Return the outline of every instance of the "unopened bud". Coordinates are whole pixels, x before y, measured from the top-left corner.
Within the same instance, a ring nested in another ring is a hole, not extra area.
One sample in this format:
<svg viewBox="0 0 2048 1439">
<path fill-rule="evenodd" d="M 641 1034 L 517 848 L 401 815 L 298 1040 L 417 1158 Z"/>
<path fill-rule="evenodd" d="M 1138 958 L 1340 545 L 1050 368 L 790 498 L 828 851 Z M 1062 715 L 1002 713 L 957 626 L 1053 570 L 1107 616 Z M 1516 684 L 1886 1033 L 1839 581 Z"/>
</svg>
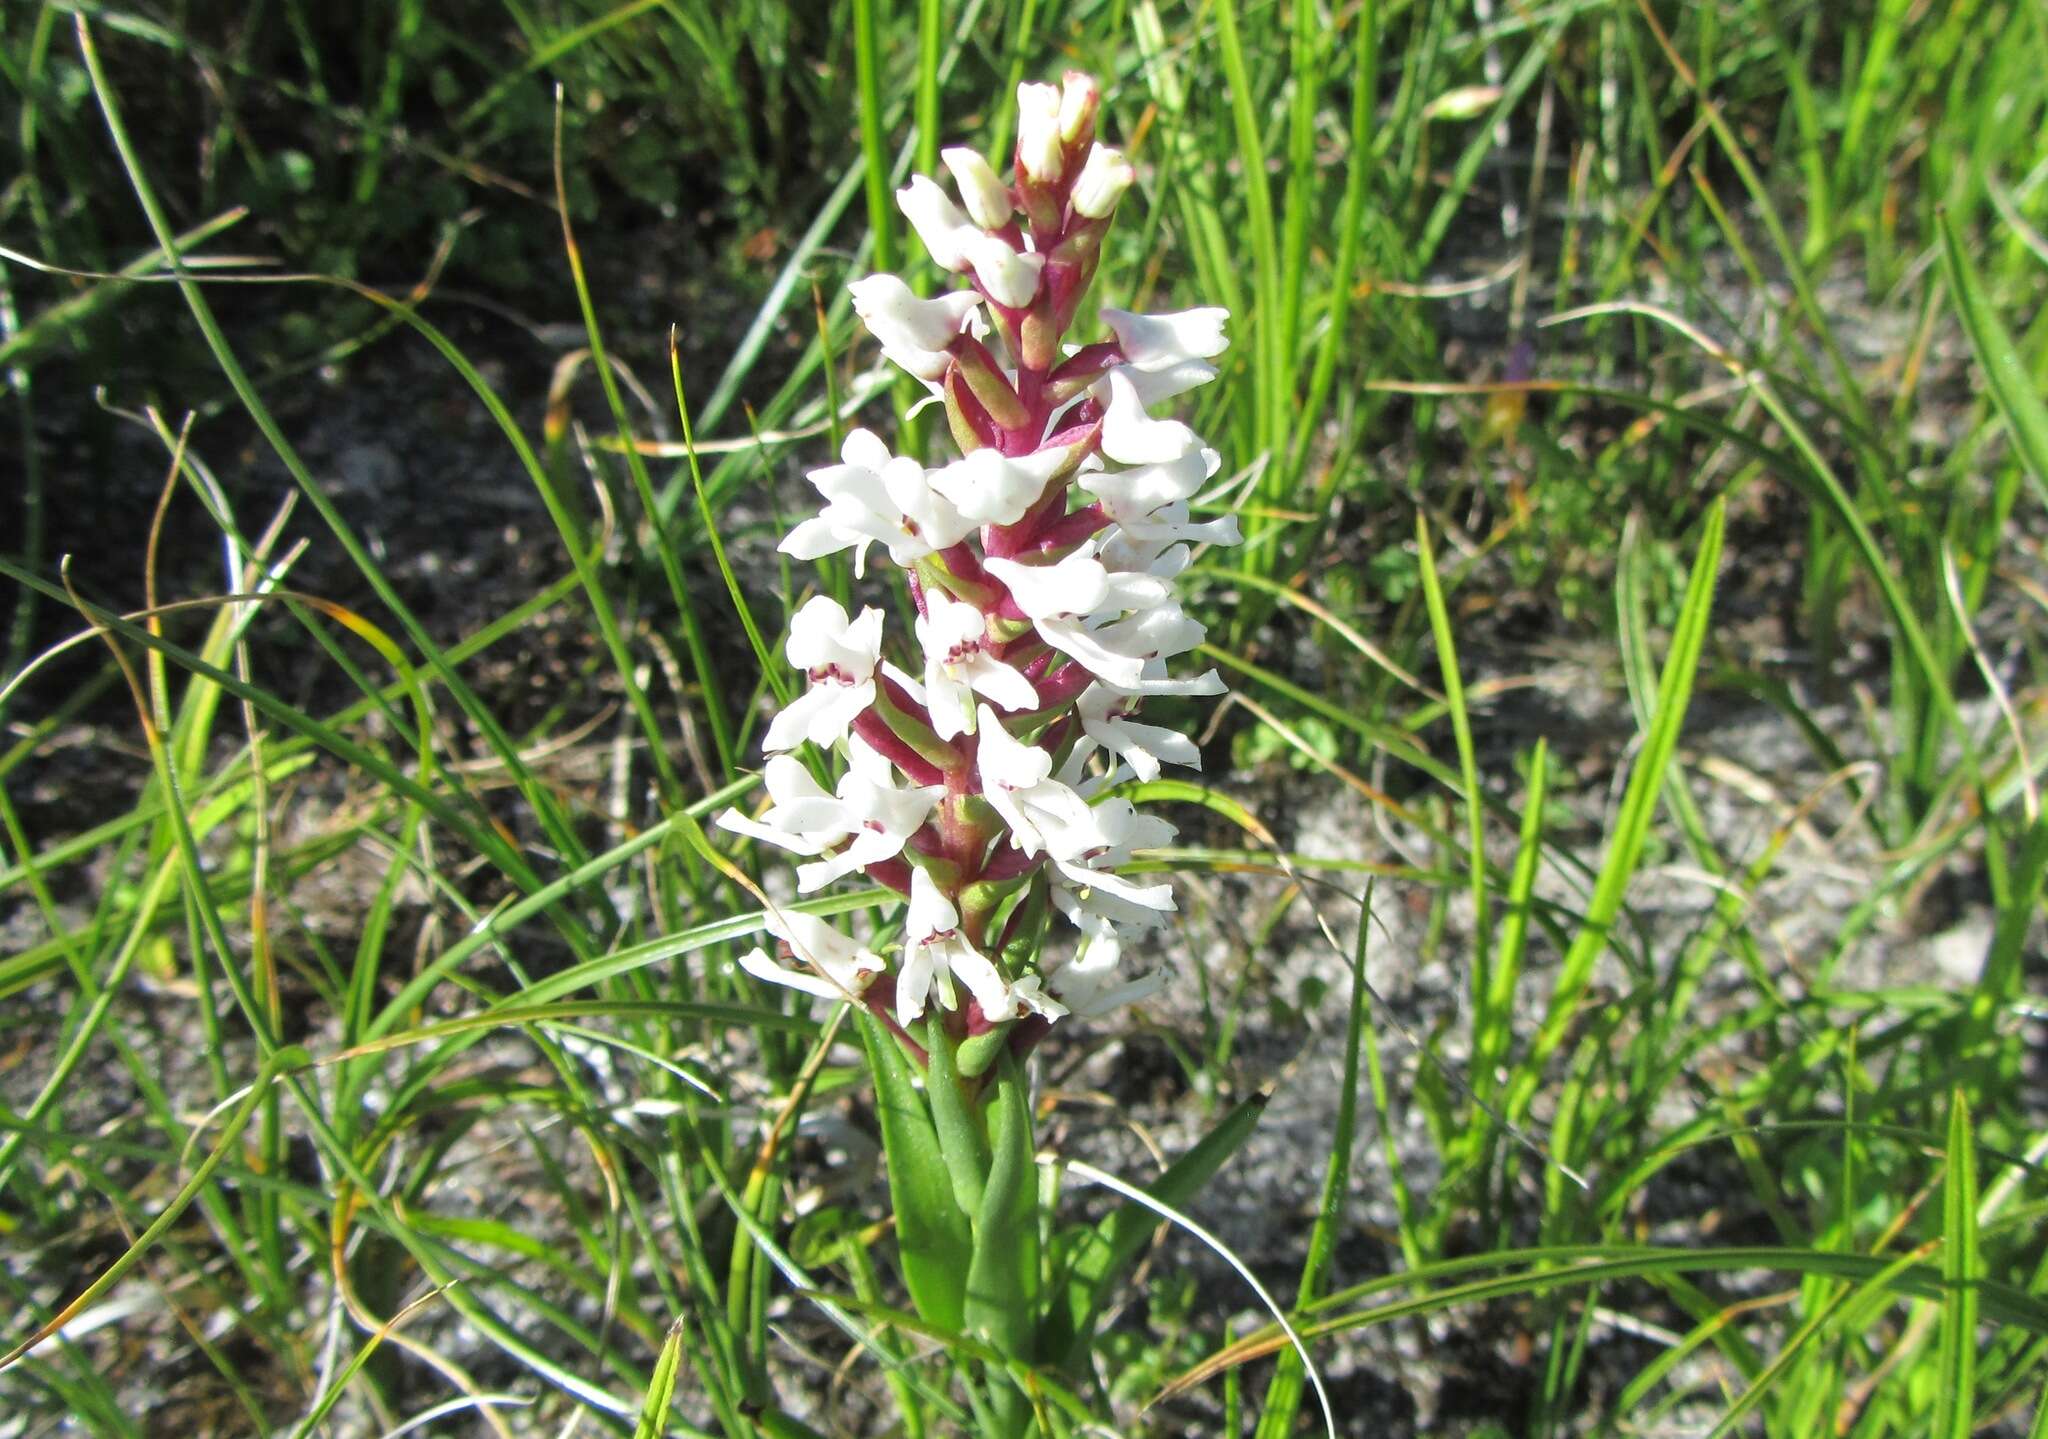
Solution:
<svg viewBox="0 0 2048 1439">
<path fill-rule="evenodd" d="M 1056 184 L 1063 174 L 1063 144 L 1060 125 L 1062 105 L 1061 90 L 1049 84 L 1022 83 L 1018 87 L 1019 127 L 1017 149 L 1020 179 L 1040 184 Z"/>
<path fill-rule="evenodd" d="M 1113 213 L 1121 197 L 1134 181 L 1135 173 L 1127 158 L 1118 150 L 1097 144 L 1093 146 L 1071 193 L 1071 203 L 1075 212 L 1089 219 L 1106 219 Z"/>
<path fill-rule="evenodd" d="M 1099 90 L 1093 76 L 1081 71 L 1067 71 L 1063 78 L 1059 119 L 1060 132 L 1063 143 L 1070 146 L 1078 144 L 1091 135 L 1100 100 Z"/>
<path fill-rule="evenodd" d="M 1009 192 L 980 153 L 968 147 L 952 147 L 941 152 L 941 158 L 955 179 L 967 212 L 976 225 L 989 230 L 999 229 L 1011 222 L 1014 206 Z"/>
</svg>

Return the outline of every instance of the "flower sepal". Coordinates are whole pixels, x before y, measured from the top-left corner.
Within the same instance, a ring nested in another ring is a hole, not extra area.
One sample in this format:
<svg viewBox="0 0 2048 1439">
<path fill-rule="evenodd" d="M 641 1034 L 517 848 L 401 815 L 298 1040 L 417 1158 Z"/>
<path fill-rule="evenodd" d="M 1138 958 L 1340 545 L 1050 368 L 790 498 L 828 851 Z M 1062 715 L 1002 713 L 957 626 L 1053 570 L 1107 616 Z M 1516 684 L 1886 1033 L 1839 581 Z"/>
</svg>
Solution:
<svg viewBox="0 0 2048 1439">
<path fill-rule="evenodd" d="M 962 1078 L 973 1079 L 986 1074 L 1007 1046 L 1014 1021 L 1004 1020 L 963 1039 L 955 1049 L 955 1062 L 957 1071 Z"/>
<path fill-rule="evenodd" d="M 918 562 L 915 573 L 927 596 L 944 595 L 984 612 L 993 611 L 1000 603 L 1004 592 L 997 583 L 984 575 L 980 577 L 963 574 L 947 563 L 943 555 L 932 555 Z"/>
<path fill-rule="evenodd" d="M 970 336 L 964 336 L 954 344 L 954 369 L 994 423 L 1006 431 L 1019 431 L 1030 423 L 1031 414 L 984 344 Z"/>
<path fill-rule="evenodd" d="M 955 774 L 966 767 L 966 759 L 956 747 L 938 736 L 925 715 L 905 707 L 903 701 L 910 698 L 893 683 L 886 683 L 879 688 L 871 712 L 878 716 L 889 735 L 942 775 Z M 900 758 L 890 754 L 891 759 L 900 764 Z"/>
</svg>

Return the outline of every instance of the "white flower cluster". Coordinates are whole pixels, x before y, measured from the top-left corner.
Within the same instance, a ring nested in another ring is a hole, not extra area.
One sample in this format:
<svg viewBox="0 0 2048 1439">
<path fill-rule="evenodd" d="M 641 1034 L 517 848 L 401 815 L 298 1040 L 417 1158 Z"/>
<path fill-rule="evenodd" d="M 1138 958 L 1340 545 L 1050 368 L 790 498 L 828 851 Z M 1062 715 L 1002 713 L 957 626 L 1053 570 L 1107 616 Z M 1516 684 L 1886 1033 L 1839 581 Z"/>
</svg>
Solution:
<svg viewBox="0 0 2048 1439">
<path fill-rule="evenodd" d="M 1134 172 L 1123 154 L 1093 142 L 1098 93 L 1088 76 L 1069 72 L 1062 86 L 1022 84 L 1012 185 L 971 149 L 944 151 L 961 203 L 920 175 L 897 197 L 934 262 L 971 280 L 972 288 L 924 300 L 892 274 L 852 284 L 855 309 L 891 361 L 929 386 L 964 457 L 934 470 L 855 429 L 835 464 L 810 473 L 824 508 L 789 532 L 780 548 L 805 560 L 850 550 L 859 576 L 876 544 L 904 571 L 917 611 L 911 669 L 885 661 L 884 612 L 812 597 L 793 617 L 785 651 L 809 685 L 768 727 L 765 812 L 721 814 L 720 826 L 804 856 L 797 887 L 806 894 L 859 870 L 908 897 L 900 957 L 893 964 L 810 915 L 770 914 L 781 957 L 756 949 L 741 961 L 750 973 L 827 997 L 859 997 L 903 1027 L 924 1015 L 933 995 L 968 1034 L 1024 1018 L 1098 1014 L 1150 990 L 1159 976 L 1125 974 L 1121 945 L 1175 909 L 1171 887 L 1119 874 L 1138 852 L 1170 843 L 1174 826 L 1111 792 L 1128 779 L 1156 779 L 1163 764 L 1200 767 L 1189 736 L 1132 718 L 1146 696 L 1221 694 L 1219 675 L 1171 676 L 1167 662 L 1199 645 L 1205 631 L 1176 601 L 1173 584 L 1197 545 L 1237 542 L 1235 516 L 1196 522 L 1190 505 L 1220 463 L 1188 426 L 1148 410 L 1215 377 L 1226 312 L 1214 308 L 1151 316 L 1101 310 L 1112 337 L 1080 347 L 1061 343 L 1095 271 L 1101 239 Z M 1039 934 L 1053 910 L 1079 929 L 1079 946 L 1065 962 L 1038 962 Z M 845 752 L 846 772 L 829 793 L 791 752 L 804 743 Z"/>
</svg>

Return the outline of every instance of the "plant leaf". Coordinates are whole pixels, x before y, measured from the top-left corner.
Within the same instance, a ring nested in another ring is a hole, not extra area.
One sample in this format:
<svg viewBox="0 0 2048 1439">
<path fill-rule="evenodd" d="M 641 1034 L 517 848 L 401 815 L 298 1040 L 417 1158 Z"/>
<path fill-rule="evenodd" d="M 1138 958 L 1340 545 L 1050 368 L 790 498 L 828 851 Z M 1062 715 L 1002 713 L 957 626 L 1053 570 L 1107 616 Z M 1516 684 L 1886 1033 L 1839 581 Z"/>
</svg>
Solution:
<svg viewBox="0 0 2048 1439">
<path fill-rule="evenodd" d="M 980 1212 L 990 1163 L 989 1145 L 961 1090 L 953 1043 L 939 1015 L 935 1010 L 928 1018 L 927 1033 L 928 1068 L 926 1090 L 938 1140 L 952 1184 L 954 1197 L 963 1213 L 974 1216 Z"/>
<path fill-rule="evenodd" d="M 964 1327 L 965 1282 L 972 1252 L 968 1217 L 956 1201 L 949 1172 L 928 1109 L 903 1052 L 870 1012 L 862 1009 L 859 1019 L 874 1078 L 892 1202 L 896 1215 L 899 1259 L 907 1288 L 919 1314 L 941 1329 L 959 1330 Z"/>
<path fill-rule="evenodd" d="M 987 1181 L 974 1222 L 973 1253 L 968 1273 L 965 1310 L 968 1332 L 984 1338 L 1005 1355 L 1030 1360 L 1039 1296 L 1039 1243 L 1036 1201 L 1038 1184 L 1027 1082 L 1008 1053 L 1000 1054 L 988 1106 L 990 1136 Z"/>
</svg>

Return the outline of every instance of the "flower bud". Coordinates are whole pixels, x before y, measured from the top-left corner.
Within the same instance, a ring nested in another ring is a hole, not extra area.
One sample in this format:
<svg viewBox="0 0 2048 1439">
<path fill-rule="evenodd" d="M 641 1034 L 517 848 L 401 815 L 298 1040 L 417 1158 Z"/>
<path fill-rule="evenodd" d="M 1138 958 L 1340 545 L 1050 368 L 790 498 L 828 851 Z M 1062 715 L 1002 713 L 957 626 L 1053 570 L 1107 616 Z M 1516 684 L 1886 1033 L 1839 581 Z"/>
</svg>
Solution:
<svg viewBox="0 0 2048 1439">
<path fill-rule="evenodd" d="M 1017 150 L 1020 180 L 1043 184 L 1055 184 L 1062 178 L 1064 166 L 1061 121 L 1062 98 L 1060 90 L 1052 85 L 1024 83 L 1018 86 L 1019 128 Z"/>
<path fill-rule="evenodd" d="M 1085 72 L 1070 70 L 1064 75 L 1059 116 L 1060 136 L 1065 145 L 1076 145 L 1091 136 L 1100 98 L 1098 86 L 1093 77 Z"/>
<path fill-rule="evenodd" d="M 941 158 L 954 177 L 966 209 L 975 224 L 987 230 L 997 230 L 1009 224 L 1014 210 L 1011 195 L 979 152 L 967 147 L 952 147 L 941 152 Z"/>
<path fill-rule="evenodd" d="M 907 187 L 896 192 L 897 204 L 915 230 L 934 262 L 945 270 L 958 272 L 967 268 L 962 242 L 975 231 L 960 210 L 931 179 L 916 174 Z"/>
<path fill-rule="evenodd" d="M 1114 211 L 1121 197 L 1135 180 L 1134 171 L 1128 160 L 1120 151 L 1097 144 L 1093 146 L 1072 191 L 1071 204 L 1075 212 L 1089 219 L 1106 220 Z"/>
</svg>

